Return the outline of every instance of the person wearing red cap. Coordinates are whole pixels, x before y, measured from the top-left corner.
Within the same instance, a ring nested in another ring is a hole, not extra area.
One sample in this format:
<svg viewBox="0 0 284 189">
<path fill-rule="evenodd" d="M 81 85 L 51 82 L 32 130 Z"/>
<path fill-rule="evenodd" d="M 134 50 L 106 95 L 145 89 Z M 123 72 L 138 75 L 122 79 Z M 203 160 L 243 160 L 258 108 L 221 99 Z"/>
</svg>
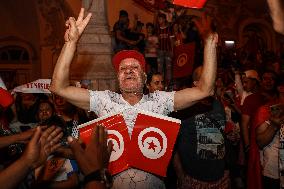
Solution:
<svg viewBox="0 0 284 189">
<path fill-rule="evenodd" d="M 54 93 L 64 98 L 71 103 L 81 108 L 93 111 L 100 117 L 117 113 L 122 113 L 124 117 L 128 130 L 129 135 L 131 136 L 135 120 L 139 110 L 145 110 L 160 114 L 166 115 L 175 110 L 183 109 L 192 105 L 197 101 L 209 96 L 213 95 L 217 63 L 216 58 L 216 48 L 218 40 L 218 35 L 211 30 L 208 18 L 203 16 L 202 22 L 197 22 L 199 30 L 204 38 L 204 63 L 203 67 L 204 71 L 200 78 L 200 84 L 195 87 L 171 92 L 159 91 L 146 95 L 143 94 L 143 88 L 146 82 L 145 65 L 145 60 L 142 54 L 136 51 L 131 50 L 121 51 L 113 57 L 113 63 L 116 70 L 121 94 L 116 93 L 108 90 L 104 91 L 94 91 L 81 88 L 77 88 L 70 85 L 69 80 L 69 72 L 71 63 L 76 50 L 76 44 L 89 21 L 91 17 L 90 12 L 84 19 L 84 9 L 81 9 L 78 19 L 71 17 L 66 23 L 67 29 L 65 35 L 65 42 L 55 68 L 52 79 L 50 90 Z M 136 188 L 165 188 L 163 181 L 158 177 L 150 173 L 131 168 L 114 176 L 113 188 L 129 188 L 134 184 Z"/>
</svg>

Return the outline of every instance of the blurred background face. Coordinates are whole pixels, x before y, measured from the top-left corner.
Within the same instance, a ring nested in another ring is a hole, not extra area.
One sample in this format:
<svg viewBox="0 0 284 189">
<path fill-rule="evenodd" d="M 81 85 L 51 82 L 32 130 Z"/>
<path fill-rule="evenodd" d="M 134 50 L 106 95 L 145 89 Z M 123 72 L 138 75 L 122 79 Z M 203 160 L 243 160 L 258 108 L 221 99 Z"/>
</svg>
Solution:
<svg viewBox="0 0 284 189">
<path fill-rule="evenodd" d="M 149 34 L 153 34 L 154 28 L 152 26 L 148 26 L 147 29 L 147 33 Z"/>
<path fill-rule="evenodd" d="M 173 26 L 173 30 L 174 32 L 178 32 L 179 30 L 179 24 L 175 23 Z"/>
<path fill-rule="evenodd" d="M 24 107 L 28 108 L 34 104 L 35 102 L 36 97 L 32 94 L 28 93 L 18 93 L 20 94 L 22 99 L 22 103 Z"/>
<path fill-rule="evenodd" d="M 244 77 L 242 81 L 244 90 L 247 92 L 250 92 L 254 90 L 256 86 L 257 85 L 256 80 L 255 80 L 251 78 Z"/>
<path fill-rule="evenodd" d="M 63 110 L 67 102 L 65 99 L 57 95 L 52 96 L 54 97 L 53 100 L 54 106 L 55 104 L 56 113 L 61 114 L 61 113 Z"/>
<path fill-rule="evenodd" d="M 262 86 L 263 90 L 268 91 L 270 91 L 274 89 L 275 83 L 275 78 L 273 73 L 264 73 L 262 77 Z"/>
<path fill-rule="evenodd" d="M 158 24 L 161 25 L 165 24 L 165 18 L 161 16 L 159 17 L 158 18 Z"/>
<path fill-rule="evenodd" d="M 53 110 L 51 106 L 49 106 L 51 105 L 45 102 L 44 102 L 39 105 L 38 116 L 40 122 L 44 121 L 50 118 L 53 114 Z"/>
<path fill-rule="evenodd" d="M 128 17 L 123 15 L 124 16 L 120 16 L 119 20 L 123 23 L 129 22 L 128 21 Z"/>
<path fill-rule="evenodd" d="M 281 84 L 277 86 L 277 91 L 282 95 L 284 95 L 284 82 L 281 83 Z"/>
<path fill-rule="evenodd" d="M 152 93 L 157 90 L 162 91 L 164 90 L 164 80 L 162 76 L 163 75 L 158 74 L 157 75 L 153 75 L 152 78 L 151 82 L 148 85 L 147 83 L 147 87 L 149 91 L 149 93 Z"/>
<path fill-rule="evenodd" d="M 222 78 L 217 78 L 216 81 L 216 88 L 220 88 L 224 87 L 224 84 Z M 199 77 L 200 77 L 200 76 L 199 75 Z"/>
</svg>

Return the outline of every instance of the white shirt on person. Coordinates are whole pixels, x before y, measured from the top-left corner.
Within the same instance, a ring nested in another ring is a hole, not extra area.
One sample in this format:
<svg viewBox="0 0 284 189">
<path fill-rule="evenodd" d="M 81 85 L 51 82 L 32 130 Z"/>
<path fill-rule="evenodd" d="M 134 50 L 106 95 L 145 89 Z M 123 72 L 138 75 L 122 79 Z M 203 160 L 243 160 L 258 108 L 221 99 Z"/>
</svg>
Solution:
<svg viewBox="0 0 284 189">
<path fill-rule="evenodd" d="M 277 132 L 274 137 L 270 144 L 269 144 L 262 149 L 264 150 L 260 150 L 260 157 L 262 168 L 262 174 L 267 177 L 275 179 L 279 179 L 279 145 L 280 147 L 279 138 L 279 132 Z"/>
<path fill-rule="evenodd" d="M 131 136 L 138 111 L 141 110 L 153 112 L 158 114 L 167 115 L 174 110 L 174 92 L 157 91 L 148 95 L 143 95 L 142 99 L 136 104 L 132 106 L 128 102 L 123 99 L 122 95 L 117 93 L 106 90 L 107 91 L 90 91 L 90 110 L 95 112 L 98 117 L 106 116 L 106 115 L 118 113 L 122 113 L 126 123 L 128 130 L 129 135 Z M 136 169 L 131 168 L 114 176 L 114 182 L 112 188 L 117 189 L 133 188 L 138 189 L 146 188 L 149 189 L 164 189 L 165 187 L 163 181 L 157 177 L 149 173 Z"/>
</svg>

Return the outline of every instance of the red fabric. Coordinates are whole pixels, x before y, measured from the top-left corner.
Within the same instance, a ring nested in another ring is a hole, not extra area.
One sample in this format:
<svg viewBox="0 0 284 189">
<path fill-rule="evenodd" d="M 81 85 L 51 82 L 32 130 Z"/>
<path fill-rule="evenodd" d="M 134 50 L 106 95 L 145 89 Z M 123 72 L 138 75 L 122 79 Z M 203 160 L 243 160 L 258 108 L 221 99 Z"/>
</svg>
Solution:
<svg viewBox="0 0 284 189">
<path fill-rule="evenodd" d="M 242 115 L 243 114 L 250 116 L 252 119 L 257 111 L 257 110 L 260 106 L 265 104 L 266 102 L 265 97 L 259 93 L 255 93 L 246 97 L 242 107 L 241 108 Z"/>
<path fill-rule="evenodd" d="M 235 124 L 231 121 L 226 121 L 226 126 L 225 124 L 224 132 L 227 134 L 233 131 L 235 127 Z"/>
<path fill-rule="evenodd" d="M 4 108 L 8 108 L 12 103 L 13 105 L 14 100 L 13 96 L 10 93 L 10 92 L 0 87 L 0 105 Z"/>
<path fill-rule="evenodd" d="M 155 0 L 154 2 L 145 0 L 132 0 L 142 6 L 146 9 L 152 11 L 154 11 L 156 9 L 161 9 L 165 8 L 165 0 Z"/>
<path fill-rule="evenodd" d="M 139 113 L 137 116 L 131 138 L 131 142 L 128 134 L 128 130 L 122 115 L 118 114 L 111 116 L 99 118 L 78 126 L 81 140 L 86 144 L 90 141 L 93 128 L 100 124 L 104 125 L 108 130 L 108 140 L 111 140 L 113 144 L 113 150 L 110 157 L 109 169 L 112 175 L 122 172 L 130 167 L 134 167 L 160 176 L 166 176 L 167 167 L 171 157 L 173 149 L 180 125 L 180 121 L 176 119 L 150 113 Z"/>
<path fill-rule="evenodd" d="M 178 78 L 187 76 L 191 74 L 193 70 L 194 57 L 195 51 L 195 43 L 188 43 L 190 44 L 185 44 L 175 47 L 174 52 L 174 61 L 173 76 L 174 78 Z"/>
<path fill-rule="evenodd" d="M 109 169 L 111 174 L 113 175 L 121 172 L 129 168 L 128 164 L 127 163 L 127 155 L 126 151 L 128 147 L 130 139 L 129 140 L 128 130 L 123 117 L 121 114 L 119 114 L 112 116 L 103 118 L 99 118 L 87 123 L 78 126 L 80 134 L 80 138 L 86 145 L 90 141 L 93 128 L 100 124 L 104 125 L 108 130 L 108 141 L 111 140 L 113 144 L 113 150 L 110 157 Z"/>
<path fill-rule="evenodd" d="M 145 66 L 146 62 L 144 56 L 145 55 L 143 55 L 139 52 L 135 50 L 122 50 L 115 54 L 112 61 L 115 69 L 117 71 L 119 70 L 119 66 L 122 60 L 126 59 L 127 58 L 133 58 L 137 60 L 138 60 L 139 63 L 144 71 L 145 71 Z"/>
<path fill-rule="evenodd" d="M 165 1 L 167 0 L 155 0 L 155 8 L 159 10 L 164 9 L 166 8 L 166 4 Z M 140 1 L 142 0 L 138 0 L 136 1 Z"/>
<path fill-rule="evenodd" d="M 137 116 L 134 129 L 131 138 L 130 150 L 128 152 L 129 164 L 133 167 L 164 177 L 166 176 L 167 169 L 173 150 L 173 149 L 180 125 L 180 121 L 172 121 L 170 118 L 163 116 L 156 117 L 154 114 L 149 115 L 141 113 L 140 112 Z"/>
<path fill-rule="evenodd" d="M 248 183 L 247 182 L 248 187 L 246 188 L 251 189 L 262 189 L 262 178 L 261 180 L 262 174 L 262 170 L 260 160 L 259 148 L 256 142 L 256 129 L 263 123 L 267 120 L 268 120 L 270 115 L 269 110 L 269 105 L 265 105 L 265 106 L 260 107 L 255 115 L 255 117 L 254 121 L 250 130 L 251 134 L 250 149 L 249 153 L 248 166 L 248 175 L 247 179 Z"/>
<path fill-rule="evenodd" d="M 174 4 L 186 7 L 193 8 L 202 8 L 206 2 L 208 0 L 197 0 L 193 1 L 189 0 L 174 0 L 173 2 Z"/>
</svg>

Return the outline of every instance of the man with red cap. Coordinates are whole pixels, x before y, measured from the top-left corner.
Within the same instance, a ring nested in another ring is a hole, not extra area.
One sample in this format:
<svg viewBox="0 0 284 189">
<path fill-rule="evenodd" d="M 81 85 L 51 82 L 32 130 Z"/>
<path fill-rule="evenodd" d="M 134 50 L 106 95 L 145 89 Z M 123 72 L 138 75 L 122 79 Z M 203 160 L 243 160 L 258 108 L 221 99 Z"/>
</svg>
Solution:
<svg viewBox="0 0 284 189">
<path fill-rule="evenodd" d="M 122 51 L 116 54 L 113 58 L 113 63 L 116 70 L 121 94 L 116 93 L 108 90 L 104 91 L 94 91 L 70 86 L 69 79 L 69 73 L 70 67 L 76 48 L 76 44 L 89 21 L 91 17 L 90 12 L 84 19 L 84 9 L 81 9 L 78 19 L 71 17 L 66 23 L 67 29 L 65 35 L 65 42 L 55 68 L 50 89 L 54 93 L 64 98 L 73 104 L 84 109 L 94 111 L 99 117 L 120 112 L 123 114 L 128 130 L 129 135 L 131 135 L 136 117 L 139 110 L 145 110 L 160 114 L 166 115 L 175 110 L 179 110 L 189 107 L 197 101 L 211 95 L 213 95 L 217 63 L 216 58 L 216 48 L 218 39 L 218 35 L 209 28 L 210 22 L 207 17 L 202 19 L 202 22 L 197 22 L 198 27 L 204 40 L 204 62 L 203 67 L 204 71 L 201 76 L 200 81 L 200 85 L 196 87 L 184 89 L 180 91 L 167 92 L 163 91 L 156 91 L 148 95 L 143 95 L 143 87 L 146 82 L 145 65 L 145 60 L 142 54 L 132 50 Z M 131 168 L 114 176 L 113 188 L 165 188 L 163 181 L 158 177 L 146 172 Z M 94 180 L 99 184 L 101 183 L 97 180 Z"/>
</svg>

